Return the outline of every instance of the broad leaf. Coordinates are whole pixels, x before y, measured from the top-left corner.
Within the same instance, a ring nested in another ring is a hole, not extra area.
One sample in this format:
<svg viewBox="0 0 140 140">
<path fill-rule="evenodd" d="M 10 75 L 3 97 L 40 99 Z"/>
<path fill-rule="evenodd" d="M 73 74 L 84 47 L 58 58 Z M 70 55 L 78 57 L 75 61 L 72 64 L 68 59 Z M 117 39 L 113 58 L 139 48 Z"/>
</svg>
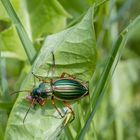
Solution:
<svg viewBox="0 0 140 140">
<path fill-rule="evenodd" d="M 95 33 L 94 35 L 93 19 L 94 9 L 92 7 L 78 24 L 68 29 L 56 34 L 47 37 L 43 46 L 33 66 L 31 71 L 38 75 L 45 77 L 51 77 L 51 69 L 48 74 L 48 70 L 52 65 L 52 58 L 51 53 L 53 50 L 55 57 L 55 64 L 56 62 L 54 77 L 60 77 L 61 73 L 64 72 L 74 75 L 83 80 L 83 82 L 89 81 L 95 69 L 96 62 Z M 32 108 L 28 114 L 24 124 L 23 123 L 23 119 L 29 107 L 29 103 L 26 101 L 24 93 L 21 93 L 18 98 L 11 112 L 8 122 L 5 137 L 5 139 L 15 140 L 15 138 L 22 140 L 28 139 L 32 140 L 56 139 L 61 131 L 61 126 L 64 120 L 60 118 L 57 111 L 54 108 L 50 101 L 48 99 L 46 105 L 42 107 L 38 106 L 34 109 Z M 28 76 L 23 84 L 22 89 L 33 89 L 33 76 L 30 72 Z M 62 106 L 60 101 L 56 103 L 58 107 Z"/>
<path fill-rule="evenodd" d="M 65 29 L 64 28 L 66 24 L 66 19 L 69 15 L 68 14 L 64 9 L 58 2 L 57 0 L 50 0 L 52 1 L 45 0 L 47 1 L 41 0 L 24 0 L 26 1 L 26 5 L 28 14 L 31 27 L 33 39 L 35 39 L 39 37 L 41 37 L 45 35 L 54 33 L 59 31 L 63 29 Z"/>
</svg>

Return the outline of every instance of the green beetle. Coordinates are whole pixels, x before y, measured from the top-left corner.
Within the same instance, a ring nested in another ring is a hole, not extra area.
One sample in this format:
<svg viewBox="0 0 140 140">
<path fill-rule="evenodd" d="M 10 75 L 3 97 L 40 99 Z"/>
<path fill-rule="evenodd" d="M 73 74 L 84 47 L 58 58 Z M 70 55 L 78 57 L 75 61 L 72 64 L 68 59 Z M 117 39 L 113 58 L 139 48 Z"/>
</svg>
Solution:
<svg viewBox="0 0 140 140">
<path fill-rule="evenodd" d="M 48 82 L 42 77 L 37 75 L 32 72 L 33 75 L 41 81 L 41 83 L 31 91 L 26 90 L 20 91 L 17 92 L 23 92 L 27 91 L 30 92 L 30 96 L 29 94 L 26 98 L 31 104 L 31 105 L 26 113 L 25 118 L 24 116 L 23 123 L 31 107 L 32 106 L 36 106 L 34 105 L 39 104 L 42 106 L 45 104 L 46 100 L 46 99 L 50 98 L 53 106 L 55 107 L 61 117 L 63 117 L 66 115 L 62 115 L 61 111 L 58 109 L 54 101 L 54 99 L 58 100 L 63 101 L 64 105 L 70 109 L 72 114 L 73 114 L 73 119 L 71 120 L 74 120 L 75 116 L 74 112 L 68 102 L 69 101 L 73 101 L 78 100 L 85 96 L 89 94 L 88 85 L 89 84 L 84 83 L 80 80 L 77 79 L 73 76 L 67 73 L 63 72 L 60 77 L 59 79 L 50 78 L 49 86 L 48 87 Z M 55 64 L 55 60 L 53 52 L 52 53 L 53 61 L 53 65 L 52 70 L 54 70 Z"/>
</svg>

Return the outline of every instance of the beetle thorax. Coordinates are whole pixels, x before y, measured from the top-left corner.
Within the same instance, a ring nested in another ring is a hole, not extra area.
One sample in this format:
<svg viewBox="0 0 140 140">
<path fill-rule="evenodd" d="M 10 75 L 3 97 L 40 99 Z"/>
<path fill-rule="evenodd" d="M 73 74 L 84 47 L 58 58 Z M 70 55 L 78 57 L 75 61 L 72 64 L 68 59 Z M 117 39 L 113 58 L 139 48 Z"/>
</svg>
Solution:
<svg viewBox="0 0 140 140">
<path fill-rule="evenodd" d="M 48 98 L 46 97 L 51 95 L 47 93 L 50 93 L 51 90 L 49 89 L 51 89 L 49 84 L 48 86 L 46 83 L 40 83 L 39 86 L 33 89 L 31 94 L 32 98 L 42 97 L 43 98 Z"/>
</svg>

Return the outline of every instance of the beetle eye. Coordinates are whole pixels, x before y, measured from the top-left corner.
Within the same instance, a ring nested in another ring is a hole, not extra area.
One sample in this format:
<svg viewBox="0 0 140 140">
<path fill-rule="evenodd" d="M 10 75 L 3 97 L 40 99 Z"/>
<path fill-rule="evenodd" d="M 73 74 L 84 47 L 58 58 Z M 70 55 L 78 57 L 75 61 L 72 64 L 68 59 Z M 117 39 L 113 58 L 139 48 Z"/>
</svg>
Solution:
<svg viewBox="0 0 140 140">
<path fill-rule="evenodd" d="M 40 94 L 40 90 L 37 89 L 36 91 L 39 95 Z"/>
<path fill-rule="evenodd" d="M 33 96 L 38 96 L 40 94 L 40 90 L 38 89 L 34 89 L 31 94 Z"/>
</svg>

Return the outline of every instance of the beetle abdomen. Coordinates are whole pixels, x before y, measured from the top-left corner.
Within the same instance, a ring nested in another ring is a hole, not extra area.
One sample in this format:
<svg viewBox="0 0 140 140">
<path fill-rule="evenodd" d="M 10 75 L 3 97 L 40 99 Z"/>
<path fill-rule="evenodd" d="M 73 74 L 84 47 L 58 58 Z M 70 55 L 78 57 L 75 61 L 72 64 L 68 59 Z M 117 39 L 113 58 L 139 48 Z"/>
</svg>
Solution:
<svg viewBox="0 0 140 140">
<path fill-rule="evenodd" d="M 88 92 L 88 91 L 87 87 L 78 81 L 74 79 L 70 79 L 62 78 L 64 79 L 59 79 L 54 82 L 52 86 L 53 86 L 53 93 L 55 97 L 61 100 L 75 100 L 80 98 L 81 97 L 85 96 Z"/>
</svg>

